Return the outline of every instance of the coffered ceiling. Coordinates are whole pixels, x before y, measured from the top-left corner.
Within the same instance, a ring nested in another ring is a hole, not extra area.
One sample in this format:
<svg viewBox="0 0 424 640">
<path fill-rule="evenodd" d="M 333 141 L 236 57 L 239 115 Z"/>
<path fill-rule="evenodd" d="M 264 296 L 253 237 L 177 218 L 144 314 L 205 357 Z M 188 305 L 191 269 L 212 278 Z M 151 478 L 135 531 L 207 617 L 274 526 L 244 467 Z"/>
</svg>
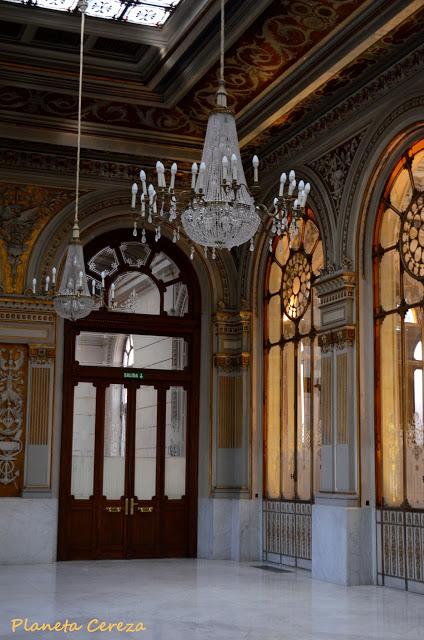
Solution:
<svg viewBox="0 0 424 640">
<path fill-rule="evenodd" d="M 226 79 L 231 105 L 236 114 L 242 147 L 250 152 L 275 146 L 288 131 L 294 131 L 323 110 L 421 42 L 424 23 L 424 0 L 226 0 Z M 83 147 L 105 153 L 190 161 L 199 157 L 209 110 L 213 104 L 217 81 L 219 46 L 219 0 L 182 0 L 162 27 L 153 27 L 88 17 L 86 25 L 83 112 Z M 79 15 L 0 1 L 0 138 L 71 147 L 75 145 L 79 32 Z"/>
</svg>

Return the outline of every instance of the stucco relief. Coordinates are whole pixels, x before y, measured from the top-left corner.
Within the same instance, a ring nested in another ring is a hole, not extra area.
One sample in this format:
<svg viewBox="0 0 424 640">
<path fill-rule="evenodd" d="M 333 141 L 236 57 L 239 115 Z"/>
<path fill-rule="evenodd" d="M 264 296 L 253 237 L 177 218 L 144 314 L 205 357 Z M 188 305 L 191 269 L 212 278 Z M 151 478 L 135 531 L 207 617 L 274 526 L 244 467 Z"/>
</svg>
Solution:
<svg viewBox="0 0 424 640">
<path fill-rule="evenodd" d="M 14 496 L 19 495 L 22 488 L 23 476 L 22 478 L 25 425 L 26 399 L 27 356 L 26 347 L 20 345 L 0 344 L 0 496 Z"/>
<path fill-rule="evenodd" d="M 24 288 L 24 273 L 30 250 L 44 223 L 50 218 L 72 198 L 72 192 L 65 192 L 32 185 L 12 185 L 0 182 L 0 242 L 2 249 L 0 255 L 2 259 L 2 270 L 4 275 L 3 290 L 7 293 L 22 293 Z"/>
</svg>

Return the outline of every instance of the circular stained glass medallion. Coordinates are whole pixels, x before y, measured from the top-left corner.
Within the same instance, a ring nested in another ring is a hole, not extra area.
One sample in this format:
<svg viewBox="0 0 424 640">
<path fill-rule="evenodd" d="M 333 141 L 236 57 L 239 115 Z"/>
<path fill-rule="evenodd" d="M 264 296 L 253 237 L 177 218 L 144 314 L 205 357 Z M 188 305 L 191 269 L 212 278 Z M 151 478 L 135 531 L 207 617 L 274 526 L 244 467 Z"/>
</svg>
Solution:
<svg viewBox="0 0 424 640">
<path fill-rule="evenodd" d="M 417 198 L 413 198 L 410 205 L 404 214 L 401 225 L 400 242 L 400 251 L 405 269 L 412 277 L 420 280 L 424 280 L 424 197 L 420 194 Z"/>
<path fill-rule="evenodd" d="M 283 278 L 282 288 L 283 306 L 288 317 L 292 319 L 300 319 L 305 312 L 309 304 L 311 291 L 311 275 L 312 275 L 310 262 L 304 254 L 298 252 L 292 255 L 287 262 Z"/>
</svg>

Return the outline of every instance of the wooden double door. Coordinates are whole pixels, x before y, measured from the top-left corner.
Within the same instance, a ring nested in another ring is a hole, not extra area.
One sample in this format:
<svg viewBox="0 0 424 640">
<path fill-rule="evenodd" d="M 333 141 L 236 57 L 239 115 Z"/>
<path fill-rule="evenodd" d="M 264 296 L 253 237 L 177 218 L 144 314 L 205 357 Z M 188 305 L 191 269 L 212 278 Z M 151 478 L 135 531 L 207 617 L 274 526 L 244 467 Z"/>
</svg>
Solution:
<svg viewBox="0 0 424 640">
<path fill-rule="evenodd" d="M 61 483 L 58 557 L 62 560 L 71 559 L 186 557 L 196 556 L 197 490 L 197 381 L 192 379 L 189 357 L 177 370 L 134 367 L 134 361 L 118 367 L 114 361 L 106 367 L 92 364 L 94 350 L 105 338 L 104 334 L 76 333 L 68 349 L 69 370 L 65 371 L 65 393 L 61 464 Z M 148 346 L 151 353 L 158 353 L 158 345 L 167 339 L 175 356 L 175 345 L 193 346 L 188 337 L 150 336 L 153 344 Z M 114 342 L 120 344 L 118 351 L 124 353 L 129 340 L 142 340 L 139 336 L 111 334 Z M 150 337 L 143 336 L 144 344 Z"/>
</svg>

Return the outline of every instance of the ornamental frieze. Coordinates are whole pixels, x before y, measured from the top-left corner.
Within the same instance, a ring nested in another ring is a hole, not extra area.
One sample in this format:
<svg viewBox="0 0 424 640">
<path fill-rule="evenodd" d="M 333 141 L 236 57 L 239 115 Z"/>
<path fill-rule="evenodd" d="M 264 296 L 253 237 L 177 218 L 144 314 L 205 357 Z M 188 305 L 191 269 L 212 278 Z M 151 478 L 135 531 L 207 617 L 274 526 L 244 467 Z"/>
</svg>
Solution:
<svg viewBox="0 0 424 640">
<path fill-rule="evenodd" d="M 26 347 L 21 345 L 5 344 L 0 344 L 0 496 L 20 496 L 23 484 L 24 447 L 25 434 L 27 377 L 28 361 Z"/>
</svg>

